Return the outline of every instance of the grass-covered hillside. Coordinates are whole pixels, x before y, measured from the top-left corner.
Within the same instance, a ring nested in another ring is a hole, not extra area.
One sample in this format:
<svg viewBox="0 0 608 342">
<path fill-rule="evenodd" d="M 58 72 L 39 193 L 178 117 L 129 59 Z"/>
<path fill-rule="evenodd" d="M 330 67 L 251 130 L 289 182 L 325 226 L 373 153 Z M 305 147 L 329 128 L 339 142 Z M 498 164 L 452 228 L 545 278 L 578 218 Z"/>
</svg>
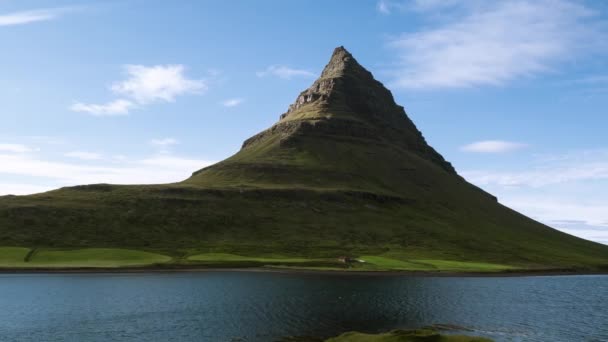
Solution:
<svg viewBox="0 0 608 342">
<path fill-rule="evenodd" d="M 0 197 L 0 248 L 0 267 L 83 267 L 100 265 L 129 266 L 145 264 L 223 266 L 261 266 L 331 269 L 402 270 L 499 271 L 527 268 L 572 268 L 597 270 L 608 267 L 608 247 L 561 233 L 502 206 L 493 196 L 468 183 L 429 145 L 388 91 L 345 50 L 338 48 L 319 79 L 299 97 L 276 125 L 246 141 L 239 153 L 215 165 L 196 172 L 187 180 L 175 184 L 122 186 L 101 184 L 72 187 L 35 195 Z M 361 259 L 366 262 L 339 263 L 339 255 Z"/>
</svg>

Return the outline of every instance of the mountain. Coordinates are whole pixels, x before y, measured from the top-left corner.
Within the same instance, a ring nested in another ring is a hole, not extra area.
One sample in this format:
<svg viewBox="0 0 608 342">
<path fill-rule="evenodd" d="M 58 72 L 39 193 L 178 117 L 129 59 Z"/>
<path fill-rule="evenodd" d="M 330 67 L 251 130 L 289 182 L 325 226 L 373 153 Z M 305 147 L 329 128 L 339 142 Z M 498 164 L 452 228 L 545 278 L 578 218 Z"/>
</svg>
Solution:
<svg viewBox="0 0 608 342">
<path fill-rule="evenodd" d="M 142 250 L 170 256 L 175 264 L 203 263 L 207 265 L 248 264 L 271 264 L 334 267 L 338 256 L 362 257 L 366 265 L 351 265 L 365 269 L 458 270 L 556 269 L 600 269 L 608 267 L 608 247 L 565 234 L 526 217 L 500 204 L 497 199 L 459 176 L 454 167 L 429 145 L 401 106 L 396 104 L 391 93 L 343 47 L 338 46 L 318 79 L 296 99 L 275 125 L 245 141 L 239 152 L 225 160 L 195 172 L 188 180 L 173 184 L 124 186 L 101 184 L 72 187 L 30 196 L 6 196 L 0 198 L 0 246 L 24 247 L 30 251 L 67 250 L 87 248 L 116 248 Z"/>
</svg>

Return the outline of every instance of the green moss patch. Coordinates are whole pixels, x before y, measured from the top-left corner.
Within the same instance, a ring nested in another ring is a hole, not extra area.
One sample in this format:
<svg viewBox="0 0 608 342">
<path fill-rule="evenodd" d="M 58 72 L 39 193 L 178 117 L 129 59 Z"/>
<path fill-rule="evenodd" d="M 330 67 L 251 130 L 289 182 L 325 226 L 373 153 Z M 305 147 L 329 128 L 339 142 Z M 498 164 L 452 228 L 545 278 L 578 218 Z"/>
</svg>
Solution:
<svg viewBox="0 0 608 342">
<path fill-rule="evenodd" d="M 421 342 L 425 341 L 434 342 L 490 342 L 491 340 L 486 338 L 466 336 L 462 335 L 443 335 L 432 329 L 422 329 L 418 330 L 395 330 L 387 333 L 379 334 L 368 334 L 356 332 L 347 332 L 337 337 L 326 340 L 326 342 Z"/>
</svg>

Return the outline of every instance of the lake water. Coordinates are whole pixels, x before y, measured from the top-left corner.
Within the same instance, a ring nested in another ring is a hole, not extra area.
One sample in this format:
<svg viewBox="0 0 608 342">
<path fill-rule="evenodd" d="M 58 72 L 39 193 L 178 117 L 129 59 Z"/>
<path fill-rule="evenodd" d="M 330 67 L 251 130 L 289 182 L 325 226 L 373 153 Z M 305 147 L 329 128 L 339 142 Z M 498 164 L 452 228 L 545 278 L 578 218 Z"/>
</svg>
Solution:
<svg viewBox="0 0 608 342">
<path fill-rule="evenodd" d="M 498 341 L 608 341 L 608 276 L 513 277 L 509 278 L 374 276 L 291 274 L 242 272 L 200 272 L 195 273 L 103 274 L 14 274 L 0 275 L 0 341 L 269 341 L 275 341 L 281 337 L 306 335 L 329 336 L 352 330 L 375 332 L 399 328 L 412 328 L 433 324 L 452 324 L 472 329 L 471 334 L 491 337 Z"/>
</svg>

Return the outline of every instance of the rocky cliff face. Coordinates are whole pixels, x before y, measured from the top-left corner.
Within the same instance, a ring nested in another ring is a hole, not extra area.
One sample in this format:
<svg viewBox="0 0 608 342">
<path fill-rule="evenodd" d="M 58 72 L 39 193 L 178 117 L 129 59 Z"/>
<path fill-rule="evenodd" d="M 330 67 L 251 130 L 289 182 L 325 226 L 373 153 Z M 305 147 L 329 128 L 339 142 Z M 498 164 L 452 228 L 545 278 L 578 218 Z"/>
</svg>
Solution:
<svg viewBox="0 0 608 342">
<path fill-rule="evenodd" d="M 303 91 L 289 107 L 288 111 L 280 116 L 279 122 L 269 129 L 245 141 L 242 148 L 246 148 L 274 134 L 283 134 L 282 143 L 289 145 L 300 135 L 331 135 L 354 139 L 362 139 L 391 145 L 414 153 L 434 163 L 449 173 L 456 174 L 453 166 L 431 147 L 427 143 L 421 133 L 407 116 L 403 107 L 396 104 L 390 91 L 374 78 L 372 74 L 360 65 L 344 47 L 338 47 L 334 51 L 330 60 L 318 79 L 307 89 Z"/>
</svg>

